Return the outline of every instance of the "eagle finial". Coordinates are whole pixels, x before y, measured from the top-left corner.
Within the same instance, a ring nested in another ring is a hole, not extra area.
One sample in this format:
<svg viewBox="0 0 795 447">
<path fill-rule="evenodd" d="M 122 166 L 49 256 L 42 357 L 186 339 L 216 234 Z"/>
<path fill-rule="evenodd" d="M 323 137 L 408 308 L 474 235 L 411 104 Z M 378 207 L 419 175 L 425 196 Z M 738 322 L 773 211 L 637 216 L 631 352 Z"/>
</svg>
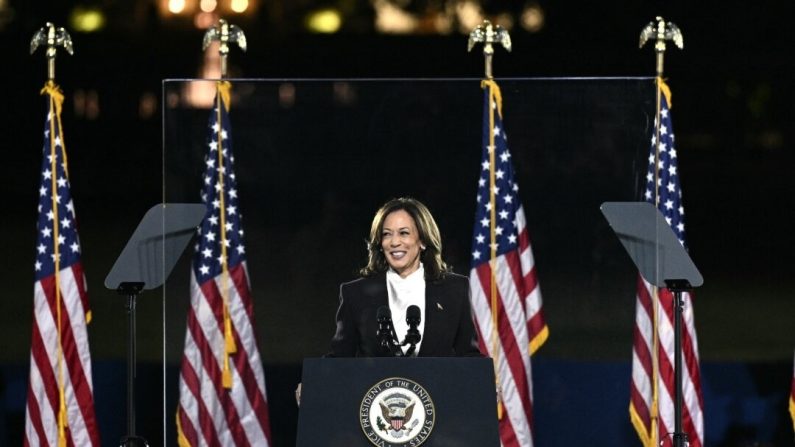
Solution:
<svg viewBox="0 0 795 447">
<path fill-rule="evenodd" d="M 512 48 L 510 36 L 508 32 L 499 25 L 492 25 L 490 21 L 486 20 L 480 25 L 479 25 L 470 33 L 468 41 L 468 51 L 471 51 L 477 43 L 483 43 L 484 47 L 483 51 L 485 59 L 485 73 L 487 79 L 492 79 L 492 57 L 494 53 L 493 44 L 498 43 L 502 45 L 506 50 L 510 52 Z"/>
<path fill-rule="evenodd" d="M 74 52 L 72 38 L 67 31 L 62 27 L 56 27 L 53 23 L 47 22 L 44 27 L 40 28 L 33 36 L 30 43 L 30 53 L 32 54 L 37 50 L 39 46 L 46 45 L 46 50 L 45 54 L 48 61 L 48 80 L 54 80 L 55 76 L 55 58 L 57 54 L 57 47 L 63 47 L 72 56 Z"/>
<path fill-rule="evenodd" d="M 677 48 L 683 49 L 683 35 L 680 29 L 672 22 L 665 22 L 664 18 L 657 16 L 655 20 L 647 24 L 640 33 L 639 46 L 641 49 L 649 40 L 654 40 L 655 44 L 654 48 L 657 55 L 657 75 L 661 78 L 663 71 L 663 56 L 666 49 L 666 41 L 672 41 Z"/>
<path fill-rule="evenodd" d="M 227 71 L 227 57 L 229 53 L 229 43 L 236 43 L 245 52 L 247 48 L 247 43 L 245 35 L 241 28 L 235 25 L 229 23 L 223 19 L 219 19 L 218 23 L 214 26 L 208 29 L 205 33 L 203 39 L 202 49 L 206 50 L 212 42 L 217 40 L 220 44 L 219 48 L 219 52 L 221 56 L 221 73 L 222 77 L 226 77 Z"/>
</svg>

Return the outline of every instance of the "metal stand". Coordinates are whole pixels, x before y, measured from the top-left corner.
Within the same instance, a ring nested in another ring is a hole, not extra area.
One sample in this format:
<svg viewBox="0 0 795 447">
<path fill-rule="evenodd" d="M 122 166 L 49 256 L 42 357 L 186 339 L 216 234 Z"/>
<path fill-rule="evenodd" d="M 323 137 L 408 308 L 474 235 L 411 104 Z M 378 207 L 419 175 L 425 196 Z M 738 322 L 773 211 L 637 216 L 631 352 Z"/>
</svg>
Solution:
<svg viewBox="0 0 795 447">
<path fill-rule="evenodd" d="M 128 324 L 127 345 L 127 434 L 120 441 L 120 447 L 148 447 L 147 441 L 143 437 L 135 436 L 135 397 L 134 388 L 136 369 L 136 300 L 144 286 L 144 282 L 122 282 L 118 288 L 118 293 L 127 297 L 126 302 L 126 308 Z"/>
<path fill-rule="evenodd" d="M 683 400 L 682 383 L 682 335 L 683 293 L 703 284 L 703 278 L 684 248 L 658 210 L 651 204 L 643 202 L 605 202 L 601 208 L 603 213 L 644 279 L 656 287 L 669 289 L 674 295 L 674 403 L 674 412 L 675 426 L 673 436 L 673 447 L 684 447 L 688 444 L 687 435 L 683 430 L 682 417 Z"/>
<path fill-rule="evenodd" d="M 688 444 L 687 439 L 687 434 L 683 431 L 682 420 L 683 397 L 682 386 L 682 327 L 681 323 L 684 304 L 681 293 L 692 290 L 692 288 L 687 280 L 665 280 L 666 286 L 674 295 L 674 353 L 675 357 L 674 368 L 674 377 L 675 393 L 674 412 L 675 426 L 673 436 L 673 447 L 684 447 Z"/>
<path fill-rule="evenodd" d="M 420 341 L 421 337 L 418 330 L 414 327 L 413 332 L 411 328 L 404 341 L 400 346 L 404 346 L 408 345 L 409 347 L 403 356 L 406 357 L 412 357 L 416 349 L 416 344 Z"/>
<path fill-rule="evenodd" d="M 127 435 L 120 440 L 120 447 L 148 447 L 147 441 L 142 437 L 135 435 L 135 397 L 134 386 L 136 366 L 136 300 L 143 290 L 151 290 L 164 284 L 187 245 L 194 235 L 206 212 L 205 204 L 162 203 L 154 206 L 146 213 L 105 279 L 106 288 L 117 291 L 121 295 L 126 297 L 126 308 L 128 320 L 127 373 Z"/>
<path fill-rule="evenodd" d="M 407 322 L 409 325 L 406 336 L 401 346 L 409 346 L 404 356 L 407 357 L 412 357 L 416 349 L 416 344 L 420 342 L 422 337 L 418 328 L 420 321 L 420 309 L 416 306 L 409 306 L 407 313 Z"/>
</svg>

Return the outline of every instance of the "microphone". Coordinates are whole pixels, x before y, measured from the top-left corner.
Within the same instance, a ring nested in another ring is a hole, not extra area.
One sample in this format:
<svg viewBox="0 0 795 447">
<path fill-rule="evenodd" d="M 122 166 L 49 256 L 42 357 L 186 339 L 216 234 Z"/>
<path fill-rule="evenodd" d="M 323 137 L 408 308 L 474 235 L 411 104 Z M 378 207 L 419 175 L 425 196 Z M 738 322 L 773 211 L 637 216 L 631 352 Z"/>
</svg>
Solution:
<svg viewBox="0 0 795 447">
<path fill-rule="evenodd" d="M 377 337 L 380 347 L 392 356 L 400 356 L 403 354 L 397 344 L 397 339 L 393 325 L 391 314 L 391 310 L 386 306 L 382 306 L 377 309 L 377 314 L 376 318 L 378 323 Z"/>
<path fill-rule="evenodd" d="M 412 305 L 407 308 L 406 317 L 406 322 L 409 326 L 406 336 L 401 346 L 410 345 L 404 356 L 412 356 L 416 348 L 416 344 L 420 342 L 421 336 L 418 326 L 421 321 L 421 313 L 419 307 L 415 305 Z"/>
</svg>

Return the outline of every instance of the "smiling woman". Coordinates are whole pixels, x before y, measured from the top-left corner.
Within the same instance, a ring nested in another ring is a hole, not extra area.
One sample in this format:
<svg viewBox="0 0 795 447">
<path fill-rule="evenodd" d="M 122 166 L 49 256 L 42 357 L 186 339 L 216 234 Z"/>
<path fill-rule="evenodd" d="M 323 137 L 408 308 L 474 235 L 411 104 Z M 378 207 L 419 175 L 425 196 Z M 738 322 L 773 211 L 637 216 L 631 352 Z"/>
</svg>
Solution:
<svg viewBox="0 0 795 447">
<path fill-rule="evenodd" d="M 404 277 L 413 272 L 423 263 L 426 269 L 426 277 L 430 279 L 439 279 L 441 275 L 449 269 L 442 259 L 441 253 L 442 249 L 441 237 L 436 222 L 427 207 L 417 200 L 410 198 L 397 198 L 389 201 L 378 210 L 372 222 L 368 243 L 368 263 L 361 271 L 362 276 L 371 276 L 392 269 Z"/>
<path fill-rule="evenodd" d="M 418 270 L 420 263 L 420 252 L 426 250 L 425 245 L 420 241 L 417 228 L 412 217 L 405 210 L 401 209 L 388 214 L 384 220 L 381 232 L 381 250 L 390 268 L 402 278 L 404 278 Z"/>
<path fill-rule="evenodd" d="M 373 219 L 368 244 L 368 263 L 361 271 L 362 278 L 340 285 L 340 305 L 336 316 L 337 324 L 336 333 L 332 339 L 330 357 L 345 357 L 361 356 L 366 357 L 395 355 L 379 342 L 377 317 L 385 315 L 381 308 L 390 309 L 396 334 L 408 334 L 409 326 L 406 317 L 410 306 L 416 306 L 420 311 L 418 329 L 422 335 L 415 349 L 404 345 L 397 355 L 440 356 L 456 356 L 479 355 L 477 340 L 472 321 L 469 297 L 469 284 L 467 278 L 450 272 L 442 257 L 441 237 L 436 223 L 427 207 L 417 200 L 409 198 L 398 198 L 389 201 L 380 208 Z"/>
</svg>

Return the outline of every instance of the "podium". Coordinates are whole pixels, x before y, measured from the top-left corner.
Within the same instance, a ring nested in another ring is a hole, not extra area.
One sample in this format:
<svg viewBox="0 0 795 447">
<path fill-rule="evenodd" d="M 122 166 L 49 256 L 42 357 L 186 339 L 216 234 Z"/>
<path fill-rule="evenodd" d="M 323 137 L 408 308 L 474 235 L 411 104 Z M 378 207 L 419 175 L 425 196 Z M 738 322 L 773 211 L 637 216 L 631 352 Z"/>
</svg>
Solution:
<svg viewBox="0 0 795 447">
<path fill-rule="evenodd" d="M 496 393 L 492 360 L 487 358 L 418 358 L 328 358 L 306 359 L 303 364 L 302 393 L 296 446 L 367 447 L 375 445 L 387 447 L 410 446 L 437 447 L 448 446 L 499 447 Z"/>
</svg>

